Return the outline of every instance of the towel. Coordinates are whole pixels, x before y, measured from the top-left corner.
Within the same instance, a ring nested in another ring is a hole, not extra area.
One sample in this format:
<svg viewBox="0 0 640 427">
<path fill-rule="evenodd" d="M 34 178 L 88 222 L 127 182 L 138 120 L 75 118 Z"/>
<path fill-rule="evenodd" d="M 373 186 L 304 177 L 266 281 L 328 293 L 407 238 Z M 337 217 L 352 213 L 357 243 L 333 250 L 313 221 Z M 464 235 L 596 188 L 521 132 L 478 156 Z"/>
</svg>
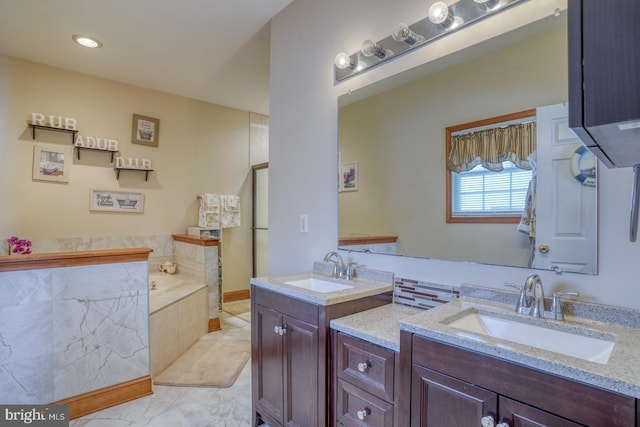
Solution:
<svg viewBox="0 0 640 427">
<path fill-rule="evenodd" d="M 240 213 L 240 200 L 238 196 L 232 195 L 220 195 L 220 203 L 221 207 L 220 214 L 220 224 L 221 228 L 227 228 L 236 227 L 240 226 L 241 222 Z"/>
<path fill-rule="evenodd" d="M 220 197 L 216 194 L 206 193 L 198 196 L 200 203 L 198 223 L 198 227 L 215 228 L 220 228 Z"/>
</svg>

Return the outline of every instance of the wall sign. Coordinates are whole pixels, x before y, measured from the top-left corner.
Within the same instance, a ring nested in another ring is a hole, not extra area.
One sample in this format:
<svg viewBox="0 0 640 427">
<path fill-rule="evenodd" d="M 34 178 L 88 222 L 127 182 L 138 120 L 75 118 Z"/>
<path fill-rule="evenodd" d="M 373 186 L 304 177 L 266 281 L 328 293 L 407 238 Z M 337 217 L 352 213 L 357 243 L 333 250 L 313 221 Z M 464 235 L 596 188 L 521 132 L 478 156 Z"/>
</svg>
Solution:
<svg viewBox="0 0 640 427">
<path fill-rule="evenodd" d="M 125 158 L 118 156 L 116 159 L 116 168 L 125 169 L 130 169 L 151 170 L 152 168 L 152 164 L 150 159 L 129 158 L 125 159 Z"/>
</svg>

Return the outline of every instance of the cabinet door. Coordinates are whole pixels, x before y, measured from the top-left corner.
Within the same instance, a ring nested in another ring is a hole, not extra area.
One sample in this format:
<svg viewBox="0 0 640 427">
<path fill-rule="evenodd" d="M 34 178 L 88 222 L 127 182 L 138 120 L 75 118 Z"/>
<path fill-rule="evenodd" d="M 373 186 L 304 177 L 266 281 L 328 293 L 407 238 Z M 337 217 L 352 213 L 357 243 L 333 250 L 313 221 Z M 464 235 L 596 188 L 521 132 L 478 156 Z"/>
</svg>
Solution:
<svg viewBox="0 0 640 427">
<path fill-rule="evenodd" d="M 286 402 L 285 409 L 285 426 L 295 426 L 306 427 L 318 425 L 318 367 L 319 360 L 318 345 L 318 327 L 287 316 L 283 316 L 284 327 L 286 331 L 283 336 L 285 352 L 284 363 L 285 375 L 284 394 Z"/>
<path fill-rule="evenodd" d="M 256 304 L 254 326 L 257 330 L 255 343 L 257 356 L 258 369 L 253 372 L 258 374 L 252 379 L 257 385 L 254 397 L 256 408 L 259 412 L 269 416 L 283 424 L 284 388 L 283 375 L 283 342 L 282 337 L 275 329 L 281 327 L 283 323 L 282 315 L 276 311 L 267 308 Z"/>
<path fill-rule="evenodd" d="M 499 397 L 500 419 L 503 422 L 507 422 L 510 427 L 579 427 L 584 426 L 546 412 L 501 396 Z"/>
<path fill-rule="evenodd" d="M 413 364 L 412 369 L 412 392 L 411 427 L 442 426 L 480 426 L 482 417 L 490 415 L 496 418 L 497 412 L 497 394 L 487 390 Z"/>
</svg>

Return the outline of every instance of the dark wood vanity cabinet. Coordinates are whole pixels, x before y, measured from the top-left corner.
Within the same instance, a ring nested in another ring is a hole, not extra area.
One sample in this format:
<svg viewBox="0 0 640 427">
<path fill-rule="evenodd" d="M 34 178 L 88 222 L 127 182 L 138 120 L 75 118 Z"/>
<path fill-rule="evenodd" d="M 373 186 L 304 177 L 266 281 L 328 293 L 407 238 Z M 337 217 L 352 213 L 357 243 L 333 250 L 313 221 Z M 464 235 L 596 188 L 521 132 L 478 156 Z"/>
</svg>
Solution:
<svg viewBox="0 0 640 427">
<path fill-rule="evenodd" d="M 329 323 L 331 319 L 391 303 L 391 293 L 382 294 L 327 306 L 318 305 L 253 285 L 251 289 L 252 307 L 251 345 L 252 381 L 252 408 L 255 427 L 266 423 L 273 427 L 324 427 L 332 424 L 331 408 L 329 394 L 330 387 L 329 350 Z"/>
<path fill-rule="evenodd" d="M 317 425 L 318 391 L 318 326 L 296 319 L 261 305 L 255 305 L 255 315 L 257 347 L 258 372 L 254 379 L 257 386 L 256 407 L 260 413 L 282 425 L 298 426 Z"/>
<path fill-rule="evenodd" d="M 530 368 L 436 341 L 402 332 L 401 352 L 408 351 L 411 356 L 411 366 L 402 382 L 403 392 L 410 396 L 405 407 L 409 417 L 402 420 L 403 425 L 414 427 L 421 426 L 480 426 L 483 417 L 492 416 L 496 426 L 523 427 L 531 426 L 568 427 L 586 426 L 593 427 L 636 427 L 636 404 L 635 399 L 535 370 Z"/>
<path fill-rule="evenodd" d="M 395 408 L 396 390 L 396 364 L 398 360 L 394 351 L 369 343 L 339 332 L 332 330 L 332 365 L 335 372 L 333 376 L 335 391 L 335 411 L 336 427 L 392 427 L 397 424 Z"/>
</svg>

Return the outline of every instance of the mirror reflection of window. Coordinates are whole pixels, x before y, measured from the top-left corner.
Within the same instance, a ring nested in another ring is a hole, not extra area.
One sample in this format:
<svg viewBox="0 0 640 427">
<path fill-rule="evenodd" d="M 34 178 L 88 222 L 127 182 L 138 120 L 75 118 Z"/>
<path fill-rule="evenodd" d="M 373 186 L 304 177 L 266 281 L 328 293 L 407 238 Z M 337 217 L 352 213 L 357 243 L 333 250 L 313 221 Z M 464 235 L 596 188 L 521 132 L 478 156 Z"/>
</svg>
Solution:
<svg viewBox="0 0 640 427">
<path fill-rule="evenodd" d="M 519 222 L 524 210 L 530 182 L 533 175 L 533 167 L 529 160 L 536 151 L 536 133 L 535 109 L 453 126 L 446 128 L 447 178 L 447 223 L 462 222 Z"/>
</svg>

